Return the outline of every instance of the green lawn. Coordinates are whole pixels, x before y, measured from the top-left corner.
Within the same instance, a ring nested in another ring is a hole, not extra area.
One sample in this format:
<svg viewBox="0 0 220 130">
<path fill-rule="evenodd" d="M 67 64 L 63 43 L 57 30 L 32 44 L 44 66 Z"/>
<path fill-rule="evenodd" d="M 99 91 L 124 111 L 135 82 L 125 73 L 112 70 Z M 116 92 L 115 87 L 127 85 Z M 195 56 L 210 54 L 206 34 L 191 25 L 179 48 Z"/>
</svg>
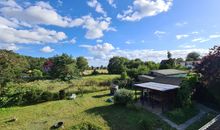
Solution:
<svg viewBox="0 0 220 130">
<path fill-rule="evenodd" d="M 90 122 L 94 124 L 99 126 L 105 130 L 110 130 L 108 129 L 117 130 L 135 130 L 140 129 L 139 122 L 144 118 L 149 124 L 153 124 L 154 126 L 159 128 L 163 128 L 163 130 L 170 130 L 171 128 L 166 124 L 160 120 L 154 115 L 144 110 L 135 110 L 124 107 L 116 106 L 111 103 L 104 102 L 109 97 L 108 95 L 109 91 L 102 91 L 98 92 L 86 94 L 82 97 L 79 97 L 75 100 L 64 100 L 47 102 L 30 106 L 21 107 L 1 108 L 0 111 L 0 129 L 3 130 L 48 130 L 50 126 L 59 121 L 64 121 L 65 129 L 69 129 L 73 126 L 83 122 Z M 9 120 L 14 117 L 18 118 L 17 122 L 5 123 Z"/>
<path fill-rule="evenodd" d="M 93 91 L 104 90 L 108 89 L 108 86 L 100 84 L 100 83 L 104 83 L 112 80 L 119 77 L 119 75 L 98 75 L 96 76 L 86 76 L 78 79 L 74 79 L 69 82 L 66 82 L 58 80 L 37 80 L 32 82 L 24 83 L 16 84 L 18 83 L 13 83 L 9 84 L 9 86 L 20 87 L 32 87 L 40 89 L 40 90 L 52 92 L 54 93 L 59 92 L 59 90 L 68 88 L 68 91 L 72 92 L 76 92 L 78 91 L 78 87 L 82 87 L 85 91 Z"/>
<path fill-rule="evenodd" d="M 166 117 L 175 123 L 179 125 L 180 124 L 184 123 L 188 120 L 195 116 L 199 113 L 199 111 L 196 107 L 192 106 L 194 107 L 184 108 L 178 108 L 171 111 L 166 112 L 165 115 Z"/>
<path fill-rule="evenodd" d="M 199 118 L 201 119 L 197 121 L 188 127 L 186 130 L 197 130 L 203 126 L 217 116 L 217 113 L 212 112 L 208 112 L 210 113 L 206 113 L 203 117 Z"/>
</svg>

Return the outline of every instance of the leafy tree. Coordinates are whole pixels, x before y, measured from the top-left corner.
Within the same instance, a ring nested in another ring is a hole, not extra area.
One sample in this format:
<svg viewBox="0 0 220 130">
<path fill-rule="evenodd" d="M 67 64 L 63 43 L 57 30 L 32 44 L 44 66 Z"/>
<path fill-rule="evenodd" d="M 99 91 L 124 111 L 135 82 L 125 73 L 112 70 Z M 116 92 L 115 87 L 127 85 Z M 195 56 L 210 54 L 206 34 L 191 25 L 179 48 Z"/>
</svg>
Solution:
<svg viewBox="0 0 220 130">
<path fill-rule="evenodd" d="M 163 69 L 171 69 L 175 68 L 176 65 L 175 61 L 176 60 L 171 58 L 167 60 L 162 60 L 160 64 L 160 67 L 158 68 Z"/>
<path fill-rule="evenodd" d="M 183 58 L 177 58 L 176 61 L 178 63 L 180 63 L 184 61 Z"/>
<path fill-rule="evenodd" d="M 123 57 L 114 57 L 109 60 L 108 68 L 107 68 L 109 73 L 112 74 L 120 74 L 126 70 L 125 63 L 128 62 L 128 59 L 127 59 Z"/>
<path fill-rule="evenodd" d="M 195 89 L 198 82 L 198 75 L 194 74 L 189 74 L 182 82 L 180 85 L 180 89 L 178 90 L 177 97 L 178 106 L 181 107 L 188 107 L 192 105 L 192 96 L 194 92 L 194 88 Z"/>
<path fill-rule="evenodd" d="M 167 58 L 170 59 L 172 58 L 172 55 L 168 50 L 167 54 Z"/>
<path fill-rule="evenodd" d="M 4 50 L 0 50 L 0 83 L 1 87 L 5 87 L 8 82 L 13 81 L 17 81 L 22 80 L 23 77 L 29 66 L 27 61 L 25 57 L 23 56 L 21 56 L 11 51 Z"/>
<path fill-rule="evenodd" d="M 40 78 L 43 77 L 43 74 L 41 70 L 35 69 L 32 71 L 32 77 L 36 78 Z"/>
<path fill-rule="evenodd" d="M 68 54 L 63 54 L 60 56 L 55 56 L 51 58 L 50 57 L 50 61 L 54 64 L 50 67 L 52 68 L 48 71 L 50 76 L 52 77 L 50 78 L 60 78 L 62 80 L 66 81 L 71 79 L 79 75 L 79 72 L 77 68 L 76 62 L 72 57 L 67 55 Z"/>
<path fill-rule="evenodd" d="M 156 63 L 152 61 L 148 61 L 144 63 L 147 67 L 148 65 L 148 67 L 150 70 L 154 70 L 159 69 L 160 64 Z"/>
<path fill-rule="evenodd" d="M 192 52 L 188 54 L 186 58 L 186 61 L 196 61 L 200 59 L 200 54 L 196 52 Z"/>
<path fill-rule="evenodd" d="M 88 70 L 89 65 L 88 67 L 88 63 L 87 59 L 81 56 L 82 57 L 78 57 L 76 60 L 77 67 L 81 73 L 82 72 L 84 72 L 87 68 Z"/>
</svg>

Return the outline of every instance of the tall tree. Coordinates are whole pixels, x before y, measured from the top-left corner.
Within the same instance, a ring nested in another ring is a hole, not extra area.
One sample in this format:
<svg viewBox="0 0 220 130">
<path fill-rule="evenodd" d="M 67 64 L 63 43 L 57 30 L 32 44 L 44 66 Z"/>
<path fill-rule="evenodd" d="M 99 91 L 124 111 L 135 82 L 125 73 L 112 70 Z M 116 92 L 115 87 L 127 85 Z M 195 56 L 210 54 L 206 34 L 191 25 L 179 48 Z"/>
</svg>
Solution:
<svg viewBox="0 0 220 130">
<path fill-rule="evenodd" d="M 168 51 L 167 54 L 167 58 L 170 59 L 172 58 L 172 55 L 170 51 Z"/>
<path fill-rule="evenodd" d="M 127 59 L 123 57 L 114 57 L 109 60 L 108 68 L 108 72 L 111 74 L 120 74 L 126 70 L 125 63 L 128 62 L 128 59 Z"/>
<path fill-rule="evenodd" d="M 51 58 L 50 57 L 50 62 L 52 62 L 52 65 L 48 72 L 52 79 L 53 78 L 60 78 L 62 80 L 66 81 L 71 79 L 79 75 L 77 67 L 76 62 L 72 57 L 66 54 L 63 54 L 59 56 L 55 56 Z"/>
<path fill-rule="evenodd" d="M 200 54 L 196 52 L 192 52 L 188 54 L 186 58 L 186 61 L 196 61 L 200 59 Z"/>
<path fill-rule="evenodd" d="M 84 72 L 87 68 L 88 70 L 89 65 L 88 67 L 88 63 L 87 59 L 81 56 L 82 57 L 77 57 L 76 61 L 77 67 L 81 73 L 82 72 Z"/>
</svg>

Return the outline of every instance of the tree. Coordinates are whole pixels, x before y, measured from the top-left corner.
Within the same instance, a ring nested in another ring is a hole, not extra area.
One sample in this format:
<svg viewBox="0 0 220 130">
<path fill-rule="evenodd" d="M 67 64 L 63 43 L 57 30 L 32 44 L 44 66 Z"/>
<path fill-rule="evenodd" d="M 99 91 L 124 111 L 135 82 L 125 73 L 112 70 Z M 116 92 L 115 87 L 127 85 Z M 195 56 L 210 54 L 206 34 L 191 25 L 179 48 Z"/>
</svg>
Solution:
<svg viewBox="0 0 220 130">
<path fill-rule="evenodd" d="M 184 61 L 183 58 L 177 58 L 176 61 L 178 63 L 180 63 Z"/>
<path fill-rule="evenodd" d="M 49 74 L 51 78 L 60 78 L 62 80 L 66 81 L 78 76 L 79 74 L 79 72 L 77 68 L 76 62 L 72 57 L 67 55 L 68 54 L 63 54 L 59 56 L 55 56 L 51 58 L 50 58 L 49 62 L 50 61 L 52 65 L 48 71 Z"/>
<path fill-rule="evenodd" d="M 200 62 L 200 63 L 196 65 L 196 70 L 201 76 L 201 77 L 200 81 L 202 85 L 197 89 L 197 98 L 203 102 L 207 102 L 215 107 L 220 109 L 220 98 L 219 94 L 220 90 L 219 83 L 220 85 L 220 46 L 214 46 L 210 51 L 208 55 L 203 57 Z"/>
<path fill-rule="evenodd" d="M 167 54 L 167 58 L 170 59 L 172 58 L 172 55 L 168 50 Z"/>
<path fill-rule="evenodd" d="M 112 74 L 120 74 L 126 70 L 125 63 L 128 62 L 128 59 L 127 59 L 123 57 L 114 57 L 109 60 L 108 68 L 107 68 L 109 73 Z"/>
<path fill-rule="evenodd" d="M 160 67 L 158 68 L 163 69 L 172 69 L 176 67 L 175 59 L 169 58 L 171 59 L 166 60 L 162 60 L 160 64 Z"/>
<path fill-rule="evenodd" d="M 186 61 L 196 61 L 200 59 L 200 54 L 196 52 L 192 52 L 188 54 L 186 58 Z"/>
<path fill-rule="evenodd" d="M 219 86 L 220 82 L 220 46 L 216 46 L 210 50 L 209 54 L 201 59 L 201 63 L 199 63 L 196 67 L 197 72 L 201 74 L 202 76 L 202 82 L 203 82 L 205 86 L 211 86 L 215 85 Z"/>
<path fill-rule="evenodd" d="M 87 68 L 88 70 L 89 65 L 88 67 L 88 63 L 87 59 L 81 56 L 79 57 L 77 57 L 76 61 L 77 67 L 81 73 L 85 71 Z"/>
</svg>

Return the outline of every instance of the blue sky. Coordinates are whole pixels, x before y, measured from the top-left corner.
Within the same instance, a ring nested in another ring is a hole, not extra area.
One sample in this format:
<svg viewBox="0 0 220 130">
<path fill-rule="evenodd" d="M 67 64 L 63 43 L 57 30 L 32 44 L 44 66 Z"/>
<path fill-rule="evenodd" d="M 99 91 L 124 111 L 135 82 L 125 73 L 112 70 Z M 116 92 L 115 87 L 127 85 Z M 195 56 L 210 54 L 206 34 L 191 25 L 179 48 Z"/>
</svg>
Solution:
<svg viewBox="0 0 220 130">
<path fill-rule="evenodd" d="M 220 44 L 220 18 L 219 14 L 220 10 L 220 0 L 213 0 L 209 1 L 205 0 L 145 0 L 46 0 L 42 1 L 32 0 L 0 0 L 0 48 L 3 49 L 13 50 L 21 54 L 39 57 L 49 57 L 58 54 L 66 53 L 72 55 L 73 57 L 84 56 L 89 60 L 90 65 L 98 66 L 107 64 L 109 59 L 114 56 L 122 56 L 130 59 L 139 58 L 145 61 L 152 60 L 158 62 L 162 59 L 166 58 L 167 51 L 171 51 L 174 57 L 180 57 L 185 58 L 188 52 L 196 51 L 203 55 L 207 53 L 209 48 Z"/>
</svg>

